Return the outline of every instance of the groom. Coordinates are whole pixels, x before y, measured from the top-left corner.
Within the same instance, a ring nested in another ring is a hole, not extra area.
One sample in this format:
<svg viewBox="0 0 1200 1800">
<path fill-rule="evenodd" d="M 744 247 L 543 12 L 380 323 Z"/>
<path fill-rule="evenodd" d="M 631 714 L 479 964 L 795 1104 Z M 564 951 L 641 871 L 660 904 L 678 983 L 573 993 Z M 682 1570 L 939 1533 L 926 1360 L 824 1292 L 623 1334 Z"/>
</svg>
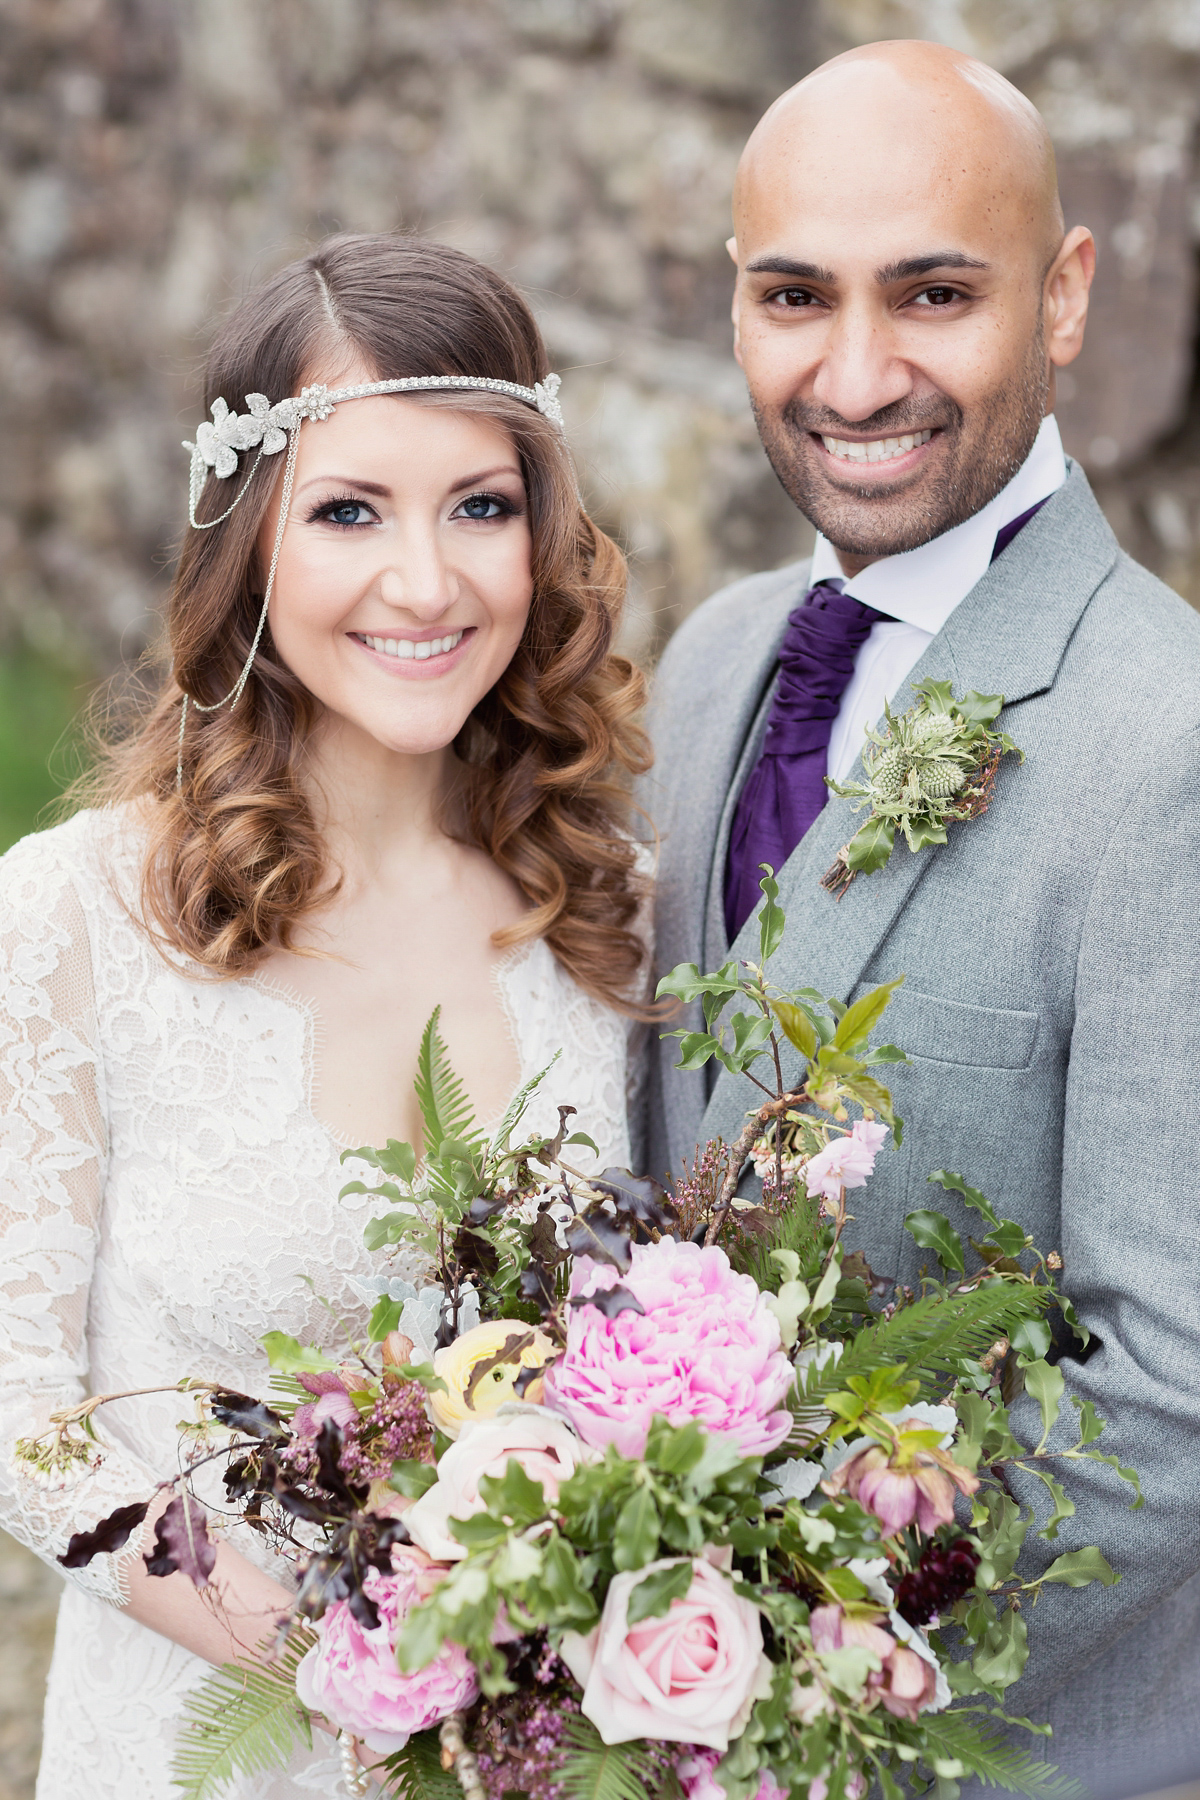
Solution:
<svg viewBox="0 0 1200 1800">
<path fill-rule="evenodd" d="M 1052 411 L 1055 373 L 1080 352 L 1095 251 L 1087 229 L 1064 230 L 1049 139 L 1031 104 L 984 64 L 931 44 L 873 44 L 827 63 L 772 106 L 747 145 L 736 182 L 736 344 L 764 445 L 783 488 L 819 530 L 813 561 L 738 582 L 698 609 L 669 646 L 658 677 L 654 723 L 658 762 L 647 802 L 663 835 L 657 922 L 657 969 L 756 954 L 757 864 L 776 867 L 788 925 L 774 980 L 846 999 L 903 973 L 885 1031 L 912 1059 L 890 1083 L 907 1127 L 903 1150 L 882 1152 L 850 1236 L 877 1270 L 912 1284 L 924 1259 L 902 1228 L 907 1212 L 933 1203 L 969 1231 L 972 1219 L 924 1181 L 934 1167 L 958 1171 L 1065 1261 L 1064 1285 L 1093 1336 L 1087 1353 L 1062 1362 L 1069 1394 L 1094 1402 L 1109 1424 L 1102 1448 L 1141 1471 L 1147 1505 L 1131 1514 L 1128 1487 L 1100 1464 L 1072 1463 L 1068 1487 L 1079 1509 L 1051 1544 L 1031 1533 L 1025 1564 L 1032 1575 L 1064 1551 L 1096 1541 L 1123 1577 L 1117 1587 L 1046 1591 L 1029 1620 L 1032 1660 L 1008 1707 L 1054 1724 L 1054 1741 L 1021 1740 L 1102 1794 L 1127 1795 L 1200 1774 L 1200 618 L 1118 548 L 1079 466 L 1065 461 Z M 866 726 L 913 703 L 912 683 L 930 677 L 1006 698 L 1001 724 L 1027 755 L 1004 759 L 987 816 L 950 826 L 948 844 L 911 854 L 899 836 L 890 862 L 834 900 L 820 880 L 861 821 L 823 783 L 855 772 Z M 650 1168 L 678 1171 L 700 1141 L 736 1138 L 756 1095 L 744 1077 L 675 1070 L 676 1042 L 666 1039 L 651 1070 Z M 1063 1445 L 1076 1442 L 1074 1406 L 1064 1405 Z"/>
</svg>

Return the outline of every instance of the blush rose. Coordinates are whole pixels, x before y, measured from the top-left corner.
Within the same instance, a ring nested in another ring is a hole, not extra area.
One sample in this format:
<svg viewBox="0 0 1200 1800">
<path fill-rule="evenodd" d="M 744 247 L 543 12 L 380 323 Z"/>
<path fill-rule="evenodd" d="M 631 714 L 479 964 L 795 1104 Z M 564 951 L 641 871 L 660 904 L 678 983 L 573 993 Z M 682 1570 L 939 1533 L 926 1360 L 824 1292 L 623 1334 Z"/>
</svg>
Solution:
<svg viewBox="0 0 1200 1800">
<path fill-rule="evenodd" d="M 584 1456 L 584 1447 L 567 1422 L 536 1406 L 507 1402 L 489 1419 L 465 1422 L 458 1440 L 445 1452 L 437 1467 L 438 1480 L 405 1512 L 405 1524 L 414 1542 L 429 1555 L 443 1562 L 465 1558 L 468 1549 L 450 1534 L 449 1521 L 464 1519 L 484 1509 L 479 1485 L 483 1476 L 502 1477 L 510 1460 L 518 1462 L 531 1479 L 540 1483 L 548 1501 L 556 1500 L 560 1484 L 572 1474 Z"/>
<path fill-rule="evenodd" d="M 583 1689 L 581 1708 L 608 1745 L 644 1738 L 698 1745 L 724 1752 L 745 1728 L 755 1701 L 771 1692 L 772 1667 L 763 1650 L 759 1610 L 736 1594 L 727 1573 L 702 1556 L 692 1560 L 693 1580 L 687 1596 L 673 1600 L 666 1615 L 628 1625 L 629 1600 L 635 1587 L 651 1572 L 676 1566 L 682 1559 L 666 1559 L 613 1577 L 598 1626 L 587 1636 L 565 1634 L 559 1654 Z"/>
</svg>

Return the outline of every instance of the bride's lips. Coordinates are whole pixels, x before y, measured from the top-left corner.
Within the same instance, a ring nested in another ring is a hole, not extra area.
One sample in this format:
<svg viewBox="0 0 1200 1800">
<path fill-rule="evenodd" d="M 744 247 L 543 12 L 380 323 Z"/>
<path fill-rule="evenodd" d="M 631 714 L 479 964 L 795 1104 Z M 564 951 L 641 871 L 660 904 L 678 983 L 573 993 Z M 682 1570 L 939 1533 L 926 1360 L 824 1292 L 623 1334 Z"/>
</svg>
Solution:
<svg viewBox="0 0 1200 1800">
<path fill-rule="evenodd" d="M 819 461 L 828 473 L 842 481 L 856 485 L 884 483 L 911 472 L 933 452 L 942 435 L 941 428 L 925 428 L 911 433 L 894 433 L 885 437 L 846 436 L 832 433 L 809 432 L 809 436 L 816 448 Z"/>
<path fill-rule="evenodd" d="M 392 677 L 409 680 L 433 679 L 445 674 L 463 659 L 476 633 L 476 626 L 403 633 L 392 627 L 375 632 L 351 631 L 348 635 L 374 663 Z"/>
</svg>

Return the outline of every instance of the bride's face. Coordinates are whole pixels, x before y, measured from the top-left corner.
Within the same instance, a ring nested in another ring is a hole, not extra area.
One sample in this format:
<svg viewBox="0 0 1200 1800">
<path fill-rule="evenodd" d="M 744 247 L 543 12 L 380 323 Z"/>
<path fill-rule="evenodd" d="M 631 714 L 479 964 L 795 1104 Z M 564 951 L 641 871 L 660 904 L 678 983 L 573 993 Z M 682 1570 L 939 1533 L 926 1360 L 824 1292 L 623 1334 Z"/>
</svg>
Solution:
<svg viewBox="0 0 1200 1800">
<path fill-rule="evenodd" d="M 510 662 L 523 633 L 532 596 L 531 539 L 526 492 L 517 452 L 505 430 L 479 415 L 428 405 L 404 395 L 342 402 L 328 419 L 301 427 L 293 492 L 270 607 L 270 628 L 279 657 L 333 717 L 396 753 L 423 754 L 446 748 Z M 267 569 L 275 542 L 279 493 L 258 537 L 261 567 Z M 352 372 L 343 382 L 369 381 L 371 376 Z"/>
</svg>

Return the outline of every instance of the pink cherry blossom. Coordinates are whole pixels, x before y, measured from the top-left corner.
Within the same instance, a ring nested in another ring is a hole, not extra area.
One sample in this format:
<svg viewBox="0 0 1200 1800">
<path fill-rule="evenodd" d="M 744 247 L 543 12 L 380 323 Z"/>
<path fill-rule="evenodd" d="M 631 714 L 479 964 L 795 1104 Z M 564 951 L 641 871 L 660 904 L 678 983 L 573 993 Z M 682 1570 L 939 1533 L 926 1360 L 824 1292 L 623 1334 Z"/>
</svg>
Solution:
<svg viewBox="0 0 1200 1800">
<path fill-rule="evenodd" d="M 762 1454 L 779 1444 L 791 1428 L 791 1415 L 783 1405 L 795 1374 L 781 1347 L 779 1324 L 753 1279 L 735 1272 L 721 1249 L 663 1239 L 657 1243 L 634 1246 L 628 1274 L 589 1263 L 577 1264 L 572 1285 L 576 1294 L 596 1293 L 618 1283 L 638 1300 L 642 1312 L 626 1309 L 610 1319 L 586 1303 L 569 1309 L 566 1349 L 545 1377 L 545 1404 L 569 1419 L 584 1442 L 599 1448 L 611 1443 L 628 1459 L 642 1456 L 652 1418 L 659 1414 L 678 1427 L 693 1421 L 732 1439 L 745 1457 Z"/>
<path fill-rule="evenodd" d="M 855 1123 L 848 1135 L 836 1138 L 809 1160 L 804 1169 L 809 1197 L 821 1196 L 832 1202 L 838 1202 L 842 1189 L 852 1189 L 864 1186 L 873 1172 L 876 1156 L 888 1132 L 888 1126 L 862 1120 Z"/>
</svg>

